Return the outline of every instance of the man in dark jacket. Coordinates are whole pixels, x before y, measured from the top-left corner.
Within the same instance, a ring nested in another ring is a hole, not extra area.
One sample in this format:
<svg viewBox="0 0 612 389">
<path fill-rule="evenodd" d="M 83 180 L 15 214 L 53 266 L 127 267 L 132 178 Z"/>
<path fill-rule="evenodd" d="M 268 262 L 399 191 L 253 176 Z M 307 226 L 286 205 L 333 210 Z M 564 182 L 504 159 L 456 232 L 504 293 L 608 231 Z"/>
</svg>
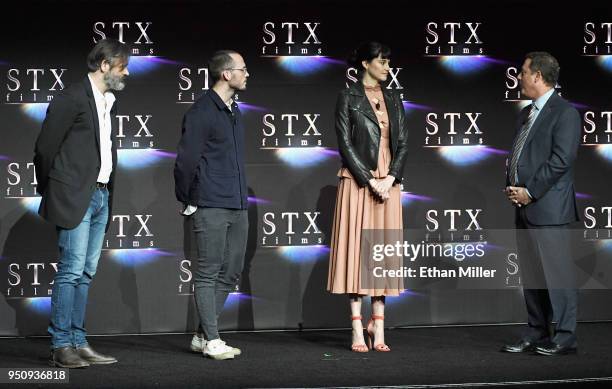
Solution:
<svg viewBox="0 0 612 389">
<path fill-rule="evenodd" d="M 528 328 L 526 334 L 517 343 L 504 346 L 502 351 L 518 353 L 534 351 L 543 355 L 555 355 L 575 353 L 577 342 L 576 335 L 577 293 L 570 245 L 569 224 L 578 220 L 578 215 L 573 181 L 575 161 L 580 141 L 581 119 L 577 110 L 555 92 L 559 71 L 559 64 L 553 56 L 544 52 L 535 52 L 527 55 L 519 75 L 522 94 L 532 99 L 533 103 L 522 111 L 517 124 L 517 131 L 508 165 L 506 180 L 506 193 L 510 202 L 516 207 L 515 219 L 521 272 L 528 318 Z M 552 332 L 550 327 L 552 322 L 556 323 Z"/>
<path fill-rule="evenodd" d="M 38 183 L 37 190 L 43 196 L 38 213 L 45 219 L 57 226 L 60 256 L 52 290 L 51 320 L 48 330 L 51 335 L 52 353 L 49 363 L 53 366 L 68 368 L 86 367 L 90 364 L 108 364 L 118 362 L 115 358 L 97 353 L 88 345 L 84 323 L 89 286 L 95 274 L 111 212 L 114 174 L 116 163 L 116 151 L 112 139 L 114 133 L 111 117 L 116 115 L 115 97 L 110 90 L 121 90 L 125 87 L 124 78 L 128 73 L 129 49 L 117 40 L 105 39 L 99 41 L 91 51 L 87 59 L 89 74 L 83 81 L 73 85 L 54 98 L 50 104 L 36 143 L 34 160 Z"/>
<path fill-rule="evenodd" d="M 237 91 L 245 90 L 248 74 L 244 59 L 237 52 L 225 50 L 214 53 L 209 63 L 209 73 L 214 83 L 213 88 L 200 97 L 185 114 L 174 172 L 176 197 L 184 206 L 183 214 L 188 215 L 192 218 L 198 253 L 198 262 L 195 274 L 195 298 L 200 320 L 203 336 L 194 336 L 191 346 L 193 350 L 215 359 L 231 359 L 240 354 L 240 350 L 227 345 L 218 337 L 217 320 L 229 293 L 235 286 L 243 267 L 248 231 L 247 203 L 248 199 L 244 164 L 244 131 L 241 113 L 233 97 Z"/>
</svg>

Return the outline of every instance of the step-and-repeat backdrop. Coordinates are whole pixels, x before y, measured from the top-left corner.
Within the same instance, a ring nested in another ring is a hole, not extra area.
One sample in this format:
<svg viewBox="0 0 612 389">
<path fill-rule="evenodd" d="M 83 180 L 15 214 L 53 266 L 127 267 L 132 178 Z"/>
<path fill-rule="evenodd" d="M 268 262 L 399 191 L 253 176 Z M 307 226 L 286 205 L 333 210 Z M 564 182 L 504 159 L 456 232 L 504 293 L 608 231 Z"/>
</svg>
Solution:
<svg viewBox="0 0 612 389">
<path fill-rule="evenodd" d="M 335 100 L 339 91 L 357 80 L 355 70 L 348 67 L 345 59 L 361 41 L 375 38 L 392 47 L 391 74 L 384 86 L 402 94 L 409 131 L 409 149 L 402 196 L 405 227 L 436 232 L 512 228 L 514 213 L 503 195 L 505 161 L 513 139 L 517 114 L 528 103 L 521 95 L 517 76 L 526 52 L 547 50 L 557 57 L 562 67 L 558 91 L 581 112 L 583 127 L 575 180 L 582 221 L 574 227 L 583 230 L 585 239 L 605 239 L 612 228 L 612 98 L 612 9 L 576 3 L 572 14 L 531 3 L 498 2 L 493 5 L 445 5 L 390 2 L 365 4 L 312 2 L 288 5 L 279 2 L 149 3 L 88 2 L 43 4 L 22 2 L 9 8 L 11 22 L 0 27 L 0 335 L 44 334 L 48 322 L 51 287 L 58 256 L 55 228 L 39 218 L 32 150 L 49 102 L 65 87 L 86 77 L 86 55 L 97 40 L 113 36 L 132 47 L 127 89 L 118 93 L 117 147 L 118 159 L 114 212 L 88 305 L 88 327 L 92 333 L 138 333 L 192 330 L 197 323 L 192 294 L 195 250 L 188 220 L 179 215 L 172 174 L 183 114 L 200 95 L 211 87 L 206 60 L 216 49 L 231 48 L 243 54 L 250 74 L 248 89 L 237 96 L 246 124 L 250 228 L 245 270 L 221 317 L 222 329 L 310 328 L 349 326 L 347 298 L 326 293 L 330 233 L 340 162 L 333 125 Z M 387 325 L 523 322 L 526 318 L 521 291 L 515 286 L 516 267 L 508 263 L 508 287 L 494 290 L 411 290 L 388 300 Z M 579 320 L 612 319 L 612 294 L 605 290 L 580 290 Z"/>
</svg>

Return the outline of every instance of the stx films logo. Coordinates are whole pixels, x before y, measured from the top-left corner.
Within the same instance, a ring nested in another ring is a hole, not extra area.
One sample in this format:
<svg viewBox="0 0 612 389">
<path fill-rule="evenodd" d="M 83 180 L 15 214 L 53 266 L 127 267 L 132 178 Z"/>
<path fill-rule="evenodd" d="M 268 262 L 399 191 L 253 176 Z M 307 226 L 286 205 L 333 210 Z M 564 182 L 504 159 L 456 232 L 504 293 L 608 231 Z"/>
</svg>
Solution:
<svg viewBox="0 0 612 389">
<path fill-rule="evenodd" d="M 429 112 L 425 118 L 426 123 L 425 128 L 426 134 L 424 138 L 424 147 L 439 146 L 458 146 L 483 145 L 483 132 L 480 126 L 480 121 L 483 115 L 481 112 L 447 112 L 443 113 Z"/>
<path fill-rule="evenodd" d="M 62 78 L 68 69 L 59 66 L 54 68 L 36 67 L 12 67 L 7 70 L 4 84 L 6 88 L 4 102 L 7 104 L 21 104 L 44 103 L 49 103 L 58 92 L 64 89 L 65 86 Z"/>
<path fill-rule="evenodd" d="M 583 214 L 584 218 L 583 222 L 584 226 L 583 235 L 585 240 L 607 240 L 612 239 L 612 206 L 597 206 L 591 205 L 584 208 Z"/>
<path fill-rule="evenodd" d="M 583 37 L 584 43 L 582 54 L 587 56 L 608 55 L 612 55 L 612 22 L 597 23 L 595 22 L 586 22 L 584 25 L 584 33 Z"/>
<path fill-rule="evenodd" d="M 8 298 L 50 297 L 53 284 L 53 279 L 57 271 L 57 262 L 52 262 L 37 260 L 39 261 L 28 260 L 30 261 L 13 261 L 9 260 L 6 267 L 5 278 L 7 282 L 4 295 Z"/>
<path fill-rule="evenodd" d="M 3 173 L 2 180 L 3 187 L 2 189 L 4 198 L 11 201 L 18 201 L 20 205 L 28 211 L 33 213 L 37 213 L 40 204 L 41 198 L 36 192 L 38 183 L 36 177 L 34 162 L 21 160 L 17 161 L 5 158 L 0 161 Z"/>
<path fill-rule="evenodd" d="M 152 214 L 117 214 L 111 216 L 111 224 L 104 245 L 104 249 L 140 249 L 153 248 L 155 245 L 155 237 L 151 228 Z"/>
<path fill-rule="evenodd" d="M 210 85 L 209 72 L 207 67 L 198 67 L 196 68 L 184 67 L 179 69 L 178 78 L 178 86 L 179 90 L 177 94 L 177 103 L 192 103 L 203 93 L 209 89 Z"/>
<path fill-rule="evenodd" d="M 320 215 L 320 212 L 314 211 L 304 211 L 300 212 L 264 212 L 262 219 L 262 235 L 260 244 L 265 247 L 298 246 L 306 246 L 319 245 L 323 244 L 323 235 L 317 223 L 317 219 Z"/>
<path fill-rule="evenodd" d="M 5 178 L 4 182 L 5 186 L 4 193 L 6 198 L 19 198 L 36 197 L 38 196 L 36 192 L 37 181 L 33 162 L 19 161 L 21 162 L 9 161 L 2 161 L 6 163 L 3 170 L 5 173 Z"/>
<path fill-rule="evenodd" d="M 265 113 L 262 118 L 262 128 L 261 149 L 292 147 L 309 147 L 322 146 L 322 134 L 319 129 L 321 121 L 320 119 L 321 115 L 317 113 L 283 113 L 279 114 L 271 113 Z"/>
<path fill-rule="evenodd" d="M 485 233 L 479 218 L 482 214 L 483 209 L 475 208 L 469 209 L 427 209 L 425 219 L 425 227 L 427 231 L 425 238 L 426 241 L 449 242 L 482 242 L 486 240 Z"/>
<path fill-rule="evenodd" d="M 305 168 L 319 164 L 330 158 L 338 156 L 338 151 L 327 148 L 324 141 L 324 134 L 329 132 L 326 127 L 331 119 L 323 116 L 321 113 L 293 111 L 289 108 L 284 112 L 272 112 L 268 109 L 262 107 L 257 114 L 261 124 L 261 135 L 259 148 L 267 153 L 272 152 L 277 158 L 293 168 Z"/>
<path fill-rule="evenodd" d="M 306 22 L 284 21 L 266 21 L 262 27 L 262 37 L 261 56 L 319 56 L 324 54 L 321 41 L 318 36 L 319 22 L 311 21 Z"/>
<path fill-rule="evenodd" d="M 134 115 L 117 115 L 116 121 L 113 125 L 114 128 L 117 128 L 116 143 L 118 149 L 146 149 L 155 147 L 155 140 L 153 132 L 154 124 L 153 114 L 136 114 Z"/>
<path fill-rule="evenodd" d="M 485 53 L 482 40 L 479 36 L 479 30 L 482 25 L 480 22 L 469 22 L 465 23 L 453 22 L 436 22 L 432 21 L 427 23 L 425 27 L 425 40 L 424 55 L 429 56 L 465 56 L 484 55 Z"/>
<path fill-rule="evenodd" d="M 610 145 L 612 142 L 612 111 L 590 111 L 590 110 L 583 113 L 583 121 L 582 144 L 586 146 L 599 145 Z"/>
<path fill-rule="evenodd" d="M 125 44 L 129 45 L 131 49 L 131 55 L 136 56 L 153 56 L 157 54 L 151 35 L 151 29 L 152 22 L 148 21 L 97 21 L 93 23 L 93 42 L 96 43 L 101 39 L 114 38 Z"/>
</svg>

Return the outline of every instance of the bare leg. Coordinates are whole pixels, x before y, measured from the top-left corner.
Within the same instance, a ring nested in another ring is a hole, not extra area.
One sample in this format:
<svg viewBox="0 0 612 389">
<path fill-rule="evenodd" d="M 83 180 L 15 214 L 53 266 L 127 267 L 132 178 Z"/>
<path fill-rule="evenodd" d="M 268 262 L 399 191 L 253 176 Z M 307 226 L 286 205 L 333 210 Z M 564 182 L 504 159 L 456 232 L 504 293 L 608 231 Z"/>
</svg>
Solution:
<svg viewBox="0 0 612 389">
<path fill-rule="evenodd" d="M 373 345 L 385 345 L 384 332 L 384 320 L 385 298 L 384 296 L 372 296 L 371 300 L 372 302 L 372 314 L 375 318 L 370 326 L 369 331 L 374 333 L 374 338 Z"/>
<path fill-rule="evenodd" d="M 363 334 L 363 325 L 362 320 L 352 320 L 352 345 L 363 345 L 363 347 L 352 347 L 354 351 L 367 351 Z M 350 294 L 349 298 L 351 313 L 352 318 L 361 317 L 362 296 L 354 294 Z"/>
</svg>

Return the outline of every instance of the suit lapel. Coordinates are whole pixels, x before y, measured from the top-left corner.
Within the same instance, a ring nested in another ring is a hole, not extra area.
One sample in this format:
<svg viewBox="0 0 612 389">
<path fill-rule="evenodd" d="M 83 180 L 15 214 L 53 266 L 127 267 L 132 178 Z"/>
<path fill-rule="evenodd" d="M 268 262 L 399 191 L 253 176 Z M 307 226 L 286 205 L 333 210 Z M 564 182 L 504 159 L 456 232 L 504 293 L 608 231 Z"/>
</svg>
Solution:
<svg viewBox="0 0 612 389">
<path fill-rule="evenodd" d="M 539 128 L 541 128 L 543 123 L 547 122 L 549 117 L 553 110 L 559 96 L 554 92 L 544 106 L 533 124 L 525 141 L 523 148 L 523 150 L 528 147 L 529 144 L 535 135 Z"/>
<path fill-rule="evenodd" d="M 94 127 L 96 142 L 99 151 L 100 147 L 100 135 L 97 109 L 94 95 L 89 77 L 86 77 L 84 81 L 86 93 L 88 97 L 88 102 L 91 110 L 92 120 Z"/>
</svg>

